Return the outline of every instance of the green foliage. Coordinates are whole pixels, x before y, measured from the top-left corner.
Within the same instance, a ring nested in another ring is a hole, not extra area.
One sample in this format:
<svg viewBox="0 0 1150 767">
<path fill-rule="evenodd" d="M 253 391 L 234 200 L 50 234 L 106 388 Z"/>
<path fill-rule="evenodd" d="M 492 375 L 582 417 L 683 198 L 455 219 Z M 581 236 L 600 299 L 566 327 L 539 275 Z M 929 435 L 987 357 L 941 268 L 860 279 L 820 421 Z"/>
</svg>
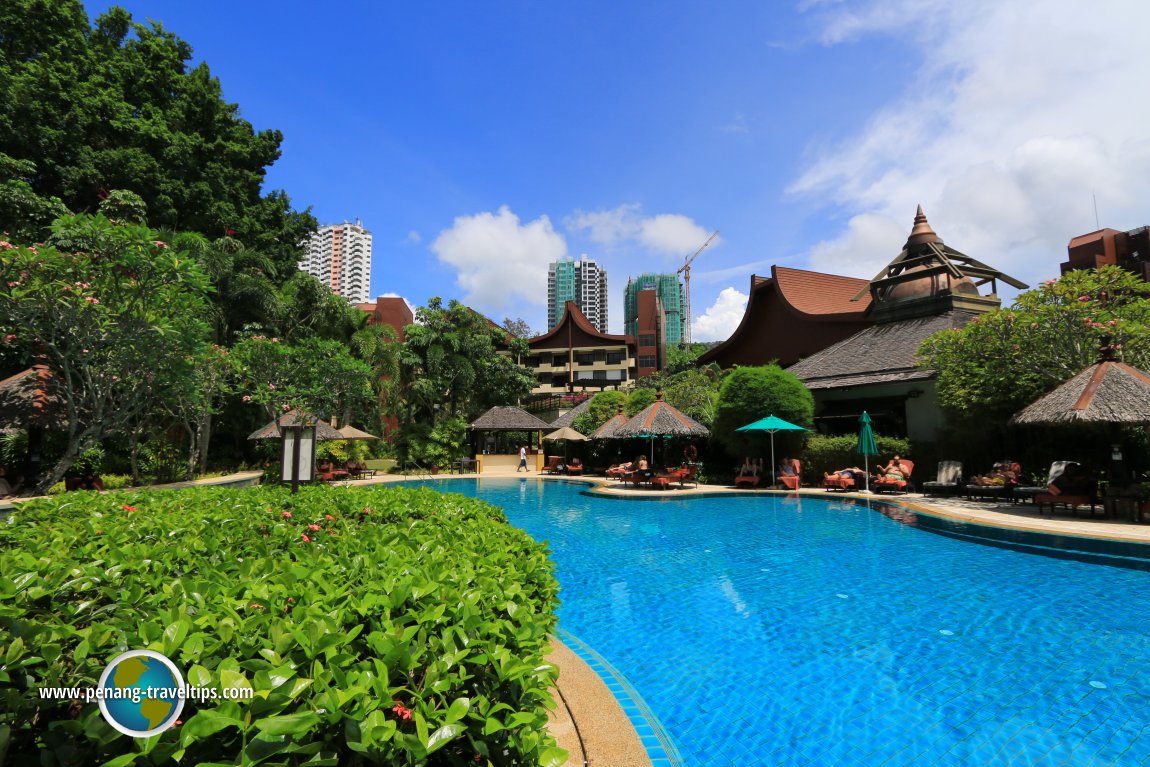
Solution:
<svg viewBox="0 0 1150 767">
<path fill-rule="evenodd" d="M 36 166 L 32 161 L 18 160 L 0 152 L 0 239 L 9 239 L 14 242 L 28 243 L 42 241 L 48 234 L 52 221 L 70 212 L 58 198 L 41 196 L 35 192 L 27 179 L 36 177 Z"/>
<path fill-rule="evenodd" d="M 423 490 L 308 487 L 295 497 L 281 488 L 213 489 L 96 494 L 76 493 L 25 503 L 0 530 L 0 644 L 6 658 L 0 669 L 0 731 L 6 732 L 8 763 L 161 765 L 214 763 L 436 765 L 487 763 L 533 766 L 562 758 L 545 729 L 555 669 L 543 660 L 555 619 L 557 586 L 545 547 L 509 525 L 500 511 L 480 501 Z M 122 736 L 103 721 L 96 704 L 40 701 L 40 688 L 95 685 L 107 661 L 128 648 L 150 648 L 170 657 L 193 686 L 252 688 L 251 701 L 186 702 L 181 725 L 145 742 Z"/>
<path fill-rule="evenodd" d="M 857 435 L 831 436 L 813 435 L 808 440 L 801 454 L 803 481 L 810 484 L 818 484 L 825 473 L 855 466 L 863 467 L 867 461 L 855 451 L 857 444 Z M 872 471 L 880 462 L 884 464 L 897 454 L 916 463 L 916 474 L 923 478 L 922 464 L 917 460 L 907 439 L 882 436 L 875 434 L 879 455 L 869 457 L 869 465 Z M 931 468 L 927 467 L 926 473 L 930 473 Z"/>
<path fill-rule="evenodd" d="M 1104 338 L 1110 336 L 1128 363 L 1143 369 L 1150 365 L 1150 285 L 1119 267 L 1106 266 L 1096 270 L 1076 270 L 1019 295 L 1013 307 L 979 316 L 963 329 L 939 333 L 927 339 L 919 351 L 922 366 L 938 369 L 937 389 L 940 402 L 952 418 L 1003 419 L 1066 380 L 1096 360 Z"/>
<path fill-rule="evenodd" d="M 619 412 L 619 407 L 625 407 L 628 399 L 627 393 L 620 391 L 611 390 L 597 393 L 591 400 L 586 411 L 574 419 L 573 424 L 574 429 L 585 435 L 590 436 L 611 418 Z"/>
<path fill-rule="evenodd" d="M 270 421 L 291 409 L 299 408 L 317 417 L 326 418 L 337 415 L 344 424 L 359 419 L 374 407 L 371 384 L 372 370 L 367 364 L 352 357 L 346 345 L 335 341 L 327 341 L 312 337 L 295 344 L 257 335 L 238 344 L 232 349 L 230 357 L 234 363 L 238 389 L 244 393 L 244 401 L 263 406 Z"/>
<path fill-rule="evenodd" d="M 224 101 L 221 85 L 204 62 L 190 69 L 192 47 L 157 23 L 136 24 L 125 10 L 115 7 L 91 24 L 80 0 L 11 0 L 0 5 L 0 81 L 5 98 L 0 101 L 0 152 L 20 161 L 37 163 L 36 173 L 20 175 L 40 200 L 59 200 L 72 211 L 93 212 L 108 190 L 130 190 L 146 204 L 149 224 L 162 230 L 199 232 L 214 237 L 229 232 L 273 259 L 277 284 L 296 270 L 299 243 L 315 228 L 314 217 L 292 211 L 283 192 L 262 193 L 266 170 L 279 156 L 282 134 L 274 130 L 255 131 L 240 115 L 238 106 Z"/>
<path fill-rule="evenodd" d="M 69 442 L 61 460 L 41 482 L 41 492 L 57 482 L 80 453 L 106 437 L 130 430 L 142 415 L 151 411 L 168 384 L 183 377 L 206 342 L 207 329 L 201 319 L 208 282 L 187 254 L 157 239 L 155 232 L 139 224 L 114 224 L 102 215 L 67 216 L 55 222 L 49 244 L 38 247 L 13 247 L 8 243 L 0 244 L 0 334 L 8 345 L 20 347 L 46 364 L 60 390 Z"/>
<path fill-rule="evenodd" d="M 625 413 L 628 418 L 635 416 L 656 401 L 656 393 L 653 389 L 640 388 L 636 388 L 628 392 L 625 408 Z"/>
<path fill-rule="evenodd" d="M 765 457 L 769 461 L 771 438 L 769 434 L 761 432 L 737 432 L 737 428 L 772 415 L 809 430 L 813 424 L 814 403 L 812 394 L 795 376 L 774 365 L 756 367 L 738 367 L 731 371 L 722 382 L 716 406 L 712 430 L 712 439 L 734 459 L 749 455 Z M 779 432 L 773 437 L 777 456 L 798 453 L 806 439 L 808 432 Z"/>
<path fill-rule="evenodd" d="M 535 383 L 534 374 L 516 364 L 516 359 L 527 355 L 526 343 L 521 339 L 508 339 L 506 332 L 494 326 L 485 317 L 453 299 L 445 306 L 440 298 L 433 298 L 416 311 L 416 323 L 405 327 L 405 340 L 399 361 L 400 373 L 397 395 L 405 403 L 400 414 L 408 442 L 415 438 L 410 428 L 419 423 L 429 423 L 435 419 L 436 408 L 469 421 L 493 406 L 515 404 L 529 394 Z M 510 355 L 500 353 L 500 348 L 509 345 Z"/>
</svg>

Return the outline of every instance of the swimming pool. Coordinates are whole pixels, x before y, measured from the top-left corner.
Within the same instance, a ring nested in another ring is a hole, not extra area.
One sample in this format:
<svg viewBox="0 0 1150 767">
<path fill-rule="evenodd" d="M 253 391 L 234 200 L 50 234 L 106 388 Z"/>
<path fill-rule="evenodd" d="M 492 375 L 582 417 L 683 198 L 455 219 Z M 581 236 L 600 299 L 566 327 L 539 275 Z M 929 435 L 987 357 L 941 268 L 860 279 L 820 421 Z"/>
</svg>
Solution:
<svg viewBox="0 0 1150 767">
<path fill-rule="evenodd" d="M 915 526 L 913 515 L 895 513 L 895 519 L 843 500 L 774 495 L 706 497 L 642 501 L 586 496 L 584 484 L 507 479 L 427 482 L 432 487 L 481 497 L 504 508 L 511 522 L 550 544 L 561 587 L 560 626 L 589 645 L 627 678 L 669 732 L 685 766 L 698 767 L 741 765 L 1137 765 L 1150 763 L 1150 572 L 1034 554 L 937 535 Z"/>
</svg>

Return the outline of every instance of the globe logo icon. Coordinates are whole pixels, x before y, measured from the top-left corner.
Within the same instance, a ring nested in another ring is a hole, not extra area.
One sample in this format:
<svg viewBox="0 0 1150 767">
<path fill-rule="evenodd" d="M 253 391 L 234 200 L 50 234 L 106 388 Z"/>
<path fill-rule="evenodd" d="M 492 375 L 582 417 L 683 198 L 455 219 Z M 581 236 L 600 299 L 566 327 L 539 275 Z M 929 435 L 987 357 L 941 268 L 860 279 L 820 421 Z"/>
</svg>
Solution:
<svg viewBox="0 0 1150 767">
<path fill-rule="evenodd" d="M 184 706 L 183 688 L 184 681 L 181 673 L 170 659 L 160 653 L 149 650 L 130 650 L 114 658 L 103 671 L 99 681 L 99 707 L 105 719 L 118 731 L 132 737 L 149 737 L 164 731 L 174 725 Z"/>
</svg>

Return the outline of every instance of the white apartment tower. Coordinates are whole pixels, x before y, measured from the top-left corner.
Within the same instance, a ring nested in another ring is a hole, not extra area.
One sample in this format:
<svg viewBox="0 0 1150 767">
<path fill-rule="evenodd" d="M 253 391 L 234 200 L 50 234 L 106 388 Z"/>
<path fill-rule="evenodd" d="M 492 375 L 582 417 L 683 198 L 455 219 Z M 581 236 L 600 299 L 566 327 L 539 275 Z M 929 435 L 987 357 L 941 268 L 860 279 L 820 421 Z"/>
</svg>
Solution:
<svg viewBox="0 0 1150 767">
<path fill-rule="evenodd" d="M 566 301 L 574 301 L 586 317 L 599 332 L 606 333 L 608 325 L 608 308 L 607 273 L 593 260 L 587 259 L 585 254 L 580 261 L 574 261 L 569 258 L 551 263 L 548 270 L 548 329 L 554 328 L 562 318 Z"/>
<path fill-rule="evenodd" d="M 351 303 L 365 303 L 369 302 L 372 249 L 372 236 L 357 219 L 355 224 L 347 223 L 322 226 L 306 244 L 307 249 L 306 258 L 299 263 L 299 269 L 315 276 L 330 287 L 332 291 L 344 297 Z"/>
</svg>

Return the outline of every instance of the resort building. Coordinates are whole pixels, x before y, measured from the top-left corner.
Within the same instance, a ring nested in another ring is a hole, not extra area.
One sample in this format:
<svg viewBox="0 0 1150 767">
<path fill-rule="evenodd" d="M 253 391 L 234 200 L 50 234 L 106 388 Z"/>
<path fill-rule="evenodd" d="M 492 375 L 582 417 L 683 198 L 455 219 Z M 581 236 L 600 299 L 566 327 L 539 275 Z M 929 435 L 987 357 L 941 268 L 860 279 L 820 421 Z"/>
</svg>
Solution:
<svg viewBox="0 0 1150 767">
<path fill-rule="evenodd" d="M 666 314 L 657 291 L 652 289 L 638 290 L 635 295 L 635 316 L 631 324 L 634 329 L 632 336 L 636 339 L 638 356 L 636 374 L 637 378 L 642 378 L 662 370 L 666 363 Z"/>
<path fill-rule="evenodd" d="M 350 303 L 363 303 L 369 300 L 372 251 L 372 236 L 357 219 L 355 224 L 347 223 L 323 226 L 306 243 L 306 257 L 298 263 L 299 269 L 313 275 L 329 286 L 333 292 L 345 297 Z"/>
<path fill-rule="evenodd" d="M 528 340 L 530 355 L 519 362 L 535 372 L 537 383 L 532 395 L 543 397 L 573 393 L 579 391 L 629 388 L 635 384 L 637 363 L 635 338 L 629 336 L 605 334 L 596 329 L 573 301 L 568 301 L 558 323 L 549 332 Z"/>
<path fill-rule="evenodd" d="M 815 424 L 820 433 L 839 434 L 855 433 L 862 410 L 869 412 L 877 432 L 891 436 L 906 436 L 918 442 L 936 442 L 944 423 L 935 392 L 936 370 L 919 367 L 917 352 L 923 340 L 937 331 L 962 328 L 978 315 L 999 307 L 997 280 L 1022 290 L 1028 286 L 946 245 L 932 229 L 920 206 L 910 236 L 899 255 L 863 289 L 870 295 L 869 326 L 788 367 L 813 393 L 816 401 Z M 988 294 L 979 290 L 989 285 Z"/>
<path fill-rule="evenodd" d="M 1060 265 L 1062 275 L 1076 269 L 1093 269 L 1105 265 L 1116 265 L 1150 281 L 1150 228 L 1145 226 L 1125 232 L 1107 228 L 1072 238 L 1068 245 L 1068 260 Z"/>
<path fill-rule="evenodd" d="M 397 342 L 405 342 L 405 327 L 414 322 L 414 316 L 406 301 L 402 298 L 397 296 L 381 296 L 373 303 L 357 303 L 357 308 L 370 315 L 368 320 L 369 324 L 390 326 L 395 332 Z"/>
<path fill-rule="evenodd" d="M 661 324 L 666 345 L 679 346 L 685 338 L 685 323 L 683 287 L 676 273 L 666 274 L 643 274 L 636 278 L 630 278 L 625 290 L 624 303 L 624 331 L 627 335 L 638 336 L 640 332 L 640 293 L 647 291 L 654 291 L 658 298 L 658 303 L 663 316 Z"/>
<path fill-rule="evenodd" d="M 871 325 L 873 321 L 868 314 L 871 304 L 868 280 L 777 266 L 773 266 L 769 277 L 752 275 L 748 300 L 743 319 L 731 337 L 701 355 L 699 365 L 714 363 L 725 369 L 738 365 L 751 366 L 765 365 L 775 361 L 785 368 Z"/>
<path fill-rule="evenodd" d="M 608 300 L 607 273 L 595 261 L 584 257 L 576 262 L 570 258 L 550 263 L 548 271 L 548 329 L 554 328 L 562 318 L 567 302 L 574 302 L 586 318 L 598 332 L 606 333 L 608 328 Z"/>
</svg>

